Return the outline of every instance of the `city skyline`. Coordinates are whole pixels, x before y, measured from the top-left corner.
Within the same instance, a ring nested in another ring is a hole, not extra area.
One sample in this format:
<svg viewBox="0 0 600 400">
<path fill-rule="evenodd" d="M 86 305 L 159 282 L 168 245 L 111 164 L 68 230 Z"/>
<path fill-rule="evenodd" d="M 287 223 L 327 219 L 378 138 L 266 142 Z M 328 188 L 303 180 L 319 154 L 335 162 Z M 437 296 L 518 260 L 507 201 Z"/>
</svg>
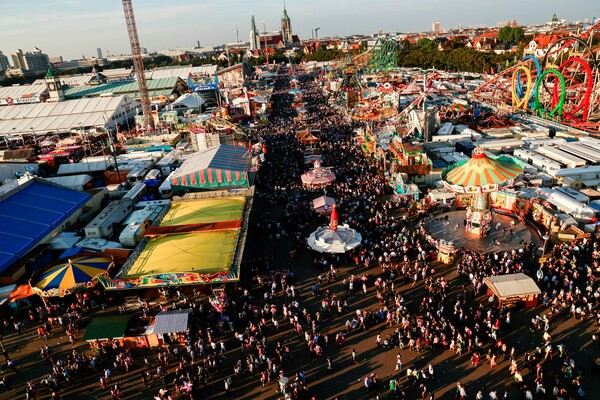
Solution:
<svg viewBox="0 0 600 400">
<path fill-rule="evenodd" d="M 483 5 L 475 0 L 460 0 L 452 2 L 437 0 L 424 0 L 417 4 L 399 6 L 396 0 L 373 0 L 367 4 L 357 0 L 330 0 L 324 3 L 313 0 L 296 1 L 288 0 L 285 5 L 292 22 L 293 32 L 303 39 L 309 38 L 313 28 L 320 27 L 319 37 L 370 34 L 378 31 L 419 32 L 430 31 L 433 20 L 439 20 L 444 31 L 460 25 L 464 27 L 476 25 L 496 26 L 497 21 L 516 19 L 520 24 L 541 24 L 549 20 L 555 12 L 560 19 L 579 20 L 600 16 L 600 4 L 590 0 L 581 0 L 575 7 L 571 4 L 554 0 L 544 2 L 535 0 L 524 5 L 516 0 L 505 0 L 500 9 L 497 2 L 488 1 Z M 130 53 L 129 45 L 121 2 L 116 0 L 109 2 L 97 0 L 57 0 L 52 3 L 30 0 L 26 6 L 16 2 L 3 5 L 4 12 L 0 19 L 4 31 L 0 38 L 0 50 L 9 55 L 19 48 L 28 51 L 37 46 L 50 56 L 62 56 L 67 59 L 96 56 L 96 48 L 102 48 L 104 55 Z M 267 31 L 279 30 L 284 5 L 282 0 L 263 0 L 259 3 L 250 5 L 243 0 L 224 0 L 218 3 L 181 0 L 174 6 L 157 0 L 133 1 L 141 45 L 151 50 L 194 46 L 198 40 L 202 46 L 236 42 L 236 28 L 241 41 L 247 42 L 251 16 L 256 15 L 257 24 L 262 32 L 262 21 L 267 21 Z"/>
</svg>

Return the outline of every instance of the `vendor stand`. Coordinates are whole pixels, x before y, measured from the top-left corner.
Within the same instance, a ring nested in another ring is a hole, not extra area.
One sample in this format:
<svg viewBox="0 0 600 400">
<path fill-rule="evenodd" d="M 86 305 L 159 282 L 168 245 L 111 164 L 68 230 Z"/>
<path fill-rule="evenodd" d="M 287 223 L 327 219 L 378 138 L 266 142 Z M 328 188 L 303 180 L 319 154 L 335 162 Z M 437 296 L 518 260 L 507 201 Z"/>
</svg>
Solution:
<svg viewBox="0 0 600 400">
<path fill-rule="evenodd" d="M 189 328 L 190 317 L 192 310 L 190 309 L 185 309 L 181 310 L 173 310 L 163 311 L 156 315 L 146 330 L 145 334 L 149 347 L 156 347 L 161 346 L 166 343 L 185 343 L 185 335 Z"/>
<path fill-rule="evenodd" d="M 88 326 L 82 339 L 90 344 L 91 349 L 98 350 L 103 347 L 111 347 L 115 340 L 120 346 L 129 347 L 135 347 L 130 344 L 135 341 L 129 335 L 129 328 L 133 315 L 123 314 L 125 315 L 98 316 Z"/>
<path fill-rule="evenodd" d="M 522 273 L 504 275 L 488 277 L 484 278 L 484 283 L 488 288 L 488 296 L 494 296 L 498 301 L 500 307 L 505 306 L 513 306 L 521 302 L 527 307 L 533 307 L 537 306 L 538 300 L 538 295 L 542 292 L 532 278 Z"/>
</svg>

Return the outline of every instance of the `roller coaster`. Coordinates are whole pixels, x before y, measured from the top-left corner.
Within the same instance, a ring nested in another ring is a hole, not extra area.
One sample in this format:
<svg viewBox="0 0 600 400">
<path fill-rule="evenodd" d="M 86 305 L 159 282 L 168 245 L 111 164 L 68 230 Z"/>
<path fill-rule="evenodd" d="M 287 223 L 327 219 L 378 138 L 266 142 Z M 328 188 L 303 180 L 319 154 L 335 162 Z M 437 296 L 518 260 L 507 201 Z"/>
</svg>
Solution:
<svg viewBox="0 0 600 400">
<path fill-rule="evenodd" d="M 600 133 L 600 71 L 599 67 L 600 47 L 591 47 L 595 29 L 600 28 L 599 22 L 579 35 L 563 37 L 550 44 L 541 60 L 532 55 L 525 55 L 520 62 L 496 75 L 479 87 L 473 94 L 474 98 L 484 102 L 509 108 L 514 112 L 525 112 L 593 133 Z"/>
</svg>

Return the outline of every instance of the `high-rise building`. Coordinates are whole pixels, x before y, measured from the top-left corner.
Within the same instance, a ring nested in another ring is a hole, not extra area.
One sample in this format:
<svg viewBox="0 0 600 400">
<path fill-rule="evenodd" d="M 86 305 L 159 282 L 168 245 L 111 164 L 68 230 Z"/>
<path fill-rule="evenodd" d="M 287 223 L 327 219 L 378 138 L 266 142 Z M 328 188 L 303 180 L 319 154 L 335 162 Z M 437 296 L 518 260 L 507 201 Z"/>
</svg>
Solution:
<svg viewBox="0 0 600 400">
<path fill-rule="evenodd" d="M 0 72 L 8 70 L 10 67 L 8 57 L 1 52 L 3 51 L 0 51 Z"/>
<path fill-rule="evenodd" d="M 43 53 L 39 48 L 35 47 L 32 52 L 24 52 L 20 49 L 11 55 L 13 61 L 14 67 L 20 69 L 24 72 L 37 73 L 45 71 L 49 68 L 50 64 L 48 54 Z"/>
<path fill-rule="evenodd" d="M 283 38 L 284 46 L 288 47 L 293 45 L 293 38 L 292 31 L 291 22 L 284 4 L 283 18 L 282 16 L 281 23 L 281 33 Z"/>
<path fill-rule="evenodd" d="M 11 54 L 11 56 L 14 68 L 17 69 L 25 70 L 26 65 L 23 51 L 19 48 L 16 52 Z"/>
<path fill-rule="evenodd" d="M 101 48 L 97 48 L 97 57 L 100 59 L 104 58 L 103 57 L 102 50 Z"/>
<path fill-rule="evenodd" d="M 255 18 L 256 17 L 252 16 L 251 21 L 251 28 L 249 36 L 250 48 L 250 50 L 256 50 L 260 49 L 260 36 L 257 28 L 255 22 Z"/>
<path fill-rule="evenodd" d="M 441 26 L 441 25 L 440 21 L 436 20 L 434 20 L 432 24 L 432 32 L 436 33 L 440 33 L 442 31 Z"/>
</svg>

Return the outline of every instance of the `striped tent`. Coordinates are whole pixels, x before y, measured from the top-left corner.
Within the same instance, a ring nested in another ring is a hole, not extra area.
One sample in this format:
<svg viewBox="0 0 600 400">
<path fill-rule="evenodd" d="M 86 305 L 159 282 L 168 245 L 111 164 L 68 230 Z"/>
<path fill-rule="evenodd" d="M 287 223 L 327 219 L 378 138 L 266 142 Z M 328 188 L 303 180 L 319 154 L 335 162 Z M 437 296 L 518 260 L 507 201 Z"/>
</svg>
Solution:
<svg viewBox="0 0 600 400">
<path fill-rule="evenodd" d="M 33 286 L 45 292 L 50 292 L 53 290 L 65 291 L 70 290 L 79 285 L 85 285 L 99 275 L 106 273 L 106 272 L 112 262 L 109 258 L 94 256 L 84 256 L 64 261 L 51 267 L 43 273 L 39 279 Z"/>
<path fill-rule="evenodd" d="M 444 171 L 442 175 L 443 180 L 452 186 L 471 187 L 484 187 L 492 185 L 500 185 L 505 182 L 512 180 L 519 176 L 523 170 L 523 165 L 512 157 L 502 156 L 495 158 L 488 157 L 481 149 L 477 148 L 474 152 L 471 159 L 451 166 Z"/>
<path fill-rule="evenodd" d="M 171 186 L 174 192 L 179 192 L 192 189 L 201 190 L 232 189 L 231 188 L 249 187 L 253 184 L 254 174 L 251 170 L 251 157 L 247 148 L 227 145 L 220 145 L 215 147 L 196 153 L 186 160 L 174 173 L 170 179 Z"/>
</svg>

